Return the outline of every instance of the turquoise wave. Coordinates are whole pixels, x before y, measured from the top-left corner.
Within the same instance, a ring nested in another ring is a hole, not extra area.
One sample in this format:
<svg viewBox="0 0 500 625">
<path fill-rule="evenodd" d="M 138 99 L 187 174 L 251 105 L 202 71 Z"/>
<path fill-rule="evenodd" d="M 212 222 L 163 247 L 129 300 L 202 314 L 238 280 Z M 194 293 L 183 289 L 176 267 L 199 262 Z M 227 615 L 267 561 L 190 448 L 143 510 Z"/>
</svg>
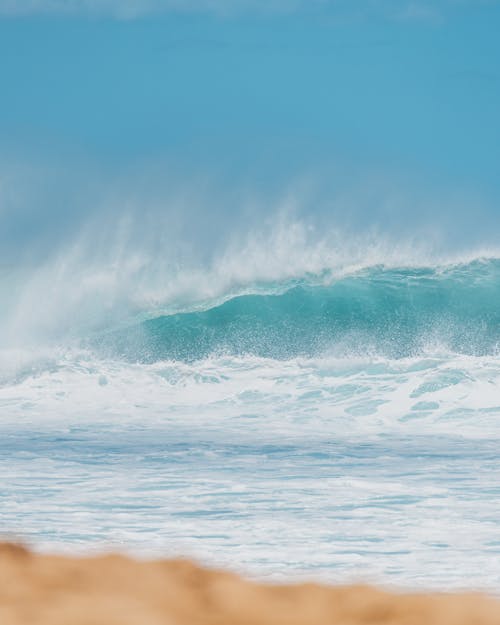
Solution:
<svg viewBox="0 0 500 625">
<path fill-rule="evenodd" d="M 500 346 L 500 258 L 447 267 L 395 268 L 374 267 L 323 285 L 317 279 L 309 278 L 290 288 L 283 285 L 259 286 L 258 292 L 233 297 L 218 305 L 201 310 L 159 316 L 107 334 L 91 341 L 92 346 L 105 354 L 141 362 L 164 360 L 196 361 L 215 354 L 252 355 L 277 359 L 287 359 L 300 356 L 313 357 L 330 353 L 335 355 L 376 354 L 392 358 L 411 357 L 433 348 L 471 355 L 497 354 Z"/>
</svg>

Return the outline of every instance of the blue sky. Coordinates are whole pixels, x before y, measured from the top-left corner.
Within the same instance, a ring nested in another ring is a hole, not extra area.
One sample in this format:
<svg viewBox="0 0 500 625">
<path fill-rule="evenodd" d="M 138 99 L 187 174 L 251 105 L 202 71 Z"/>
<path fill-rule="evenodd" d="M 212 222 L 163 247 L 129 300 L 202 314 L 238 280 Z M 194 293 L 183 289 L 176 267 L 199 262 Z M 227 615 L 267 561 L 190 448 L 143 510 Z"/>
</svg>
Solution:
<svg viewBox="0 0 500 625">
<path fill-rule="evenodd" d="M 488 230 L 499 223 L 500 161 L 500 2 L 438 0 L 426 2 L 291 0 L 262 1 L 214 0 L 0 0 L 0 155 L 4 163 L 28 161 L 59 163 L 67 175 L 72 163 L 92 163 L 92 168 L 128 171 L 138 163 L 168 160 L 188 169 L 214 170 L 233 179 L 287 181 L 302 172 L 317 171 L 327 179 L 329 163 L 353 181 L 369 179 L 373 174 L 404 181 L 421 191 L 471 196 L 488 219 Z"/>
</svg>

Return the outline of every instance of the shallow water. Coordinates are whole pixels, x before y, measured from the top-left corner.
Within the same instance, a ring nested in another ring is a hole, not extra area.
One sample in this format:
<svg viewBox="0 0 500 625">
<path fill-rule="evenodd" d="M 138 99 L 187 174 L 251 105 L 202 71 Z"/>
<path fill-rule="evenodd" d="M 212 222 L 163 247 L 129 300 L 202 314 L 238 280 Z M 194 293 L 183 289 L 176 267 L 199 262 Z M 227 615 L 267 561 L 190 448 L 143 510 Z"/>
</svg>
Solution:
<svg viewBox="0 0 500 625">
<path fill-rule="evenodd" d="M 376 358 L 297 358 L 285 361 L 247 356 L 214 357 L 192 363 L 162 361 L 150 364 L 98 359 L 83 353 L 56 357 L 0 387 L 1 434 L 0 443 L 0 525 L 5 531 L 43 549 L 78 550 L 117 548 L 152 556 L 182 554 L 264 579 L 317 578 L 337 582 L 363 580 L 387 585 L 446 589 L 463 588 L 499 589 L 500 517 L 498 510 L 500 463 L 500 364 L 497 356 L 435 355 L 401 359 Z"/>
</svg>

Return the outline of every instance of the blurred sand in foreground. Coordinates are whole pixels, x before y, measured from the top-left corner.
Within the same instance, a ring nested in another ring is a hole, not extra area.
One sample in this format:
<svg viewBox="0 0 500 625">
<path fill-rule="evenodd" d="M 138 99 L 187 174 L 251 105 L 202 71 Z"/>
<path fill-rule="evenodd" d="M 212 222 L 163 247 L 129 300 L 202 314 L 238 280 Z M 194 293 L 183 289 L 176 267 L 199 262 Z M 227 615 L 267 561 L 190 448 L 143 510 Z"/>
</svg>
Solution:
<svg viewBox="0 0 500 625">
<path fill-rule="evenodd" d="M 312 584 L 288 586 L 265 586 L 245 581 L 232 574 L 207 570 L 182 560 L 141 562 L 117 554 L 88 558 L 36 555 L 17 545 L 0 543 L 0 625 L 279 625 L 368 624 L 421 625 L 500 625 L 500 602 L 477 595 L 394 595 L 365 586 L 329 587 Z"/>
</svg>

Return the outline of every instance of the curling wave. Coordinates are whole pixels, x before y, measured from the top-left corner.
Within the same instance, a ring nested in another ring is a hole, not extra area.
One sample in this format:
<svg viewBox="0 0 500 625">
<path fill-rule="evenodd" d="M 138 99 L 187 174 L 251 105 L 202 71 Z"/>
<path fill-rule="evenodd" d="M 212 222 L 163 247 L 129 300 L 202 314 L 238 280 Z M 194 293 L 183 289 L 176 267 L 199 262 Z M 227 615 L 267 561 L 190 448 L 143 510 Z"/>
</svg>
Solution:
<svg viewBox="0 0 500 625">
<path fill-rule="evenodd" d="M 415 356 L 429 349 L 436 349 L 471 355 L 497 354 L 500 343 L 500 259 L 478 259 L 468 263 L 444 267 L 406 268 L 388 268 L 378 266 L 332 281 L 320 276 L 296 281 L 293 285 L 277 282 L 269 285 L 257 285 L 253 292 L 231 297 L 214 306 L 151 318 L 91 339 L 88 344 L 106 355 L 138 362 L 152 362 L 163 360 L 195 361 L 214 354 L 253 355 L 283 360 L 299 356 L 312 357 L 330 353 L 338 355 L 375 354 L 391 358 Z"/>
</svg>

